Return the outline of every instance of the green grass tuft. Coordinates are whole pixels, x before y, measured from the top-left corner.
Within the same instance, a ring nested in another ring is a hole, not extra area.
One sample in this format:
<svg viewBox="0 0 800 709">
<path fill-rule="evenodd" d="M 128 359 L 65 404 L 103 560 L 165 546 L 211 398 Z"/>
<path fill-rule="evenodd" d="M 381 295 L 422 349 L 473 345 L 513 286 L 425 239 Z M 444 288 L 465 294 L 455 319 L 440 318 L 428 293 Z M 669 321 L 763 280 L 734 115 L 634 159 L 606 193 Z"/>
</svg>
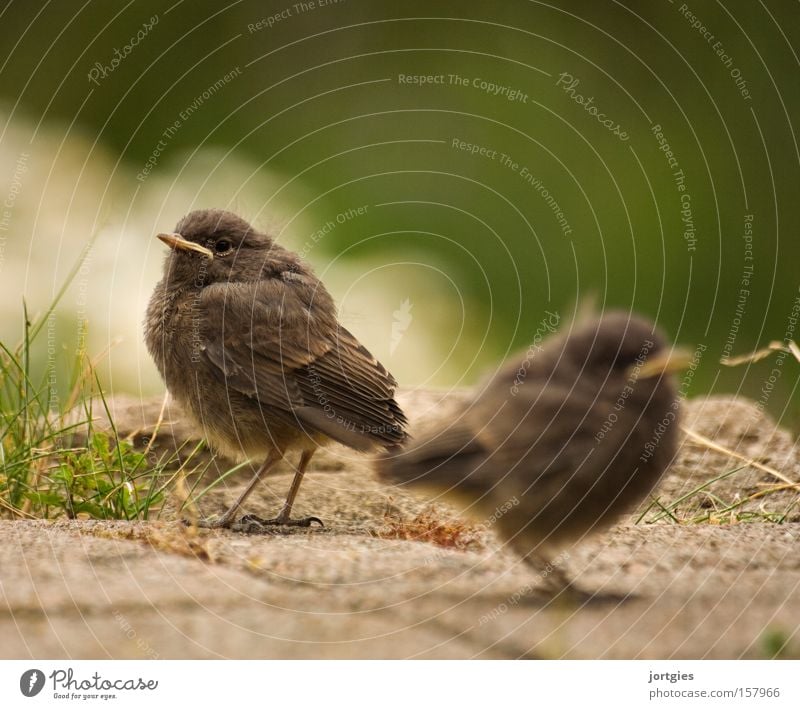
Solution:
<svg viewBox="0 0 800 709">
<path fill-rule="evenodd" d="M 148 449 L 143 452 L 137 451 L 131 442 L 119 437 L 93 364 L 80 345 L 70 354 L 66 348 L 54 348 L 52 331 L 47 340 L 48 361 L 40 367 L 33 366 L 42 347 L 42 333 L 49 334 L 46 325 L 55 323 L 54 308 L 77 271 L 76 267 L 43 315 L 32 320 L 23 301 L 22 339 L 14 346 L 0 341 L 0 518 L 80 518 L 144 520 L 160 512 L 167 488 L 179 477 L 204 472 L 199 466 L 189 471 L 189 466 L 203 446 L 199 445 L 181 460 L 180 450 L 158 456 Z M 93 407 L 101 404 L 111 425 L 111 432 L 94 429 Z M 68 372 L 66 384 L 59 382 L 56 372 Z"/>
</svg>

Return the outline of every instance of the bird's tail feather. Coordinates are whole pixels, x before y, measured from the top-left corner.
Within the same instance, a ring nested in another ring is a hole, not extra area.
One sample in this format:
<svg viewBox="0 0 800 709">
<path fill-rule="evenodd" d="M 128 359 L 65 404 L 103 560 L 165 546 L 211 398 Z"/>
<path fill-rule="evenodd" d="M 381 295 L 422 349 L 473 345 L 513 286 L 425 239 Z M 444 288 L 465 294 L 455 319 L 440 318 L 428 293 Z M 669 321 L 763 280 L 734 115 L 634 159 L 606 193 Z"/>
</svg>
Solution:
<svg viewBox="0 0 800 709">
<path fill-rule="evenodd" d="M 378 474 L 386 480 L 395 483 L 419 483 L 429 485 L 448 486 L 458 481 L 462 482 L 486 454 L 485 448 L 468 426 L 457 424 L 424 439 L 417 445 L 408 446 L 400 452 L 394 452 L 380 456 L 375 464 Z"/>
</svg>

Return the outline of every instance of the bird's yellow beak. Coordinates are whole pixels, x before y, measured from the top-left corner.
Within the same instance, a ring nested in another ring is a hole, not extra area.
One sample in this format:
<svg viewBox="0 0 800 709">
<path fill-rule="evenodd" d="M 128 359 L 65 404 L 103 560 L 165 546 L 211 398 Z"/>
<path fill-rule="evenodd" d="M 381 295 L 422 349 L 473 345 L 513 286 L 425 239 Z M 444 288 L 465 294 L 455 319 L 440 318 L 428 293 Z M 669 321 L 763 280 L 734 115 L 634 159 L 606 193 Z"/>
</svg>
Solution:
<svg viewBox="0 0 800 709">
<path fill-rule="evenodd" d="M 214 257 L 214 253 L 209 249 L 200 245 L 185 239 L 180 234 L 162 234 L 157 235 L 156 237 L 173 249 L 178 249 L 194 251 L 204 255 L 211 261 Z"/>
<path fill-rule="evenodd" d="M 694 356 L 690 350 L 683 348 L 674 348 L 673 350 L 662 353 L 648 359 L 640 366 L 636 375 L 638 379 L 644 379 L 684 370 L 692 363 Z M 633 365 L 632 369 L 638 365 Z"/>
</svg>

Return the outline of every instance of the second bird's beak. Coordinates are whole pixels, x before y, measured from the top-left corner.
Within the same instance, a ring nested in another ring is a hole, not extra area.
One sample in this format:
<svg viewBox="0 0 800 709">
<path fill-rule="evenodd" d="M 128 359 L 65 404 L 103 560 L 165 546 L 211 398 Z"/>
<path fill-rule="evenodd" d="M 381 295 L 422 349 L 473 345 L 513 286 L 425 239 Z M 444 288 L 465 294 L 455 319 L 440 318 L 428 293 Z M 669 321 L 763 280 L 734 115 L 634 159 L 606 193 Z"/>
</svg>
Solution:
<svg viewBox="0 0 800 709">
<path fill-rule="evenodd" d="M 693 354 L 690 350 L 682 348 L 675 348 L 675 349 L 661 353 L 653 357 L 649 358 L 641 365 L 634 365 L 631 369 L 632 373 L 636 366 L 638 366 L 638 372 L 636 375 L 638 379 L 644 379 L 680 371 L 685 369 L 692 363 L 694 358 Z"/>
<path fill-rule="evenodd" d="M 173 249 L 177 249 L 194 251 L 204 255 L 210 260 L 213 260 L 214 256 L 213 252 L 209 249 L 186 239 L 178 234 L 162 234 L 157 235 L 156 237 Z"/>
</svg>

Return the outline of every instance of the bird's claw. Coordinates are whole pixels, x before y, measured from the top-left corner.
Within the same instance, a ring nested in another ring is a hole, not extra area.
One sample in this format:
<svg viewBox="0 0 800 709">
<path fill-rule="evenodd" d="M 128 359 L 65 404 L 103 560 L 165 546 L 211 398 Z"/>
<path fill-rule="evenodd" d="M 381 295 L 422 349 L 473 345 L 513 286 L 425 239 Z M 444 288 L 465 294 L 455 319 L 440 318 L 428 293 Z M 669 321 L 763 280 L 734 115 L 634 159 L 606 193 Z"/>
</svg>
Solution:
<svg viewBox="0 0 800 709">
<path fill-rule="evenodd" d="M 320 518 L 312 516 L 296 519 L 278 517 L 269 519 L 264 519 L 251 514 L 243 516 L 236 526 L 237 531 L 242 531 L 249 532 L 260 531 L 266 527 L 311 527 L 315 522 L 321 527 L 325 526 Z"/>
</svg>

